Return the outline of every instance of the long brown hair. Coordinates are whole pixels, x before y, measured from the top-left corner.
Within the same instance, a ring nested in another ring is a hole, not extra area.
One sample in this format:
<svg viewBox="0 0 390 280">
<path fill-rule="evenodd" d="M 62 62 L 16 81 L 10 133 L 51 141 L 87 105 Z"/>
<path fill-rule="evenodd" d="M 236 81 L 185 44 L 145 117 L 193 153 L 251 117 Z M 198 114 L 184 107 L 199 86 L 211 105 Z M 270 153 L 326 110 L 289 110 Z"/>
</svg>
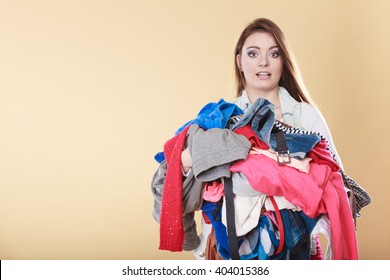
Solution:
<svg viewBox="0 0 390 280">
<path fill-rule="evenodd" d="M 259 32 L 267 32 L 273 35 L 279 48 L 283 61 L 283 69 L 279 84 L 287 90 L 293 98 L 299 102 L 305 101 L 311 104 L 309 95 L 304 85 L 297 65 L 295 61 L 295 58 L 282 31 L 275 23 L 268 19 L 264 18 L 259 18 L 252 21 L 242 32 L 236 44 L 234 61 L 235 69 L 234 67 L 237 90 L 237 97 L 240 96 L 245 87 L 245 79 L 236 62 L 236 58 L 239 53 L 241 55 L 243 46 L 247 38 L 254 33 Z"/>
</svg>

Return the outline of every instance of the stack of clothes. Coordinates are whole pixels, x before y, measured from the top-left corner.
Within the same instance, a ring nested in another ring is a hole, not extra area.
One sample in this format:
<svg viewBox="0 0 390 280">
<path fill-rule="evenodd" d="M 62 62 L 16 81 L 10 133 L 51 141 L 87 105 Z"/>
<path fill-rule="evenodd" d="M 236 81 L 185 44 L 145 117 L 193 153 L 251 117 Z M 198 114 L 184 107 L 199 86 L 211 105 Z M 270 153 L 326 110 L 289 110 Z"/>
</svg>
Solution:
<svg viewBox="0 0 390 280">
<path fill-rule="evenodd" d="M 326 139 L 316 132 L 304 131 L 287 125 L 276 120 L 274 107 L 267 99 L 259 98 L 245 114 L 237 106 L 222 99 L 217 103 L 209 103 L 201 110 L 196 118 L 188 122 L 178 129 L 174 137 L 165 143 L 163 152 L 157 154 L 155 158 L 160 164 L 152 180 L 152 190 L 154 197 L 153 217 L 160 223 L 160 242 L 159 249 L 172 251 L 193 250 L 198 247 L 200 242 L 196 229 L 194 213 L 201 210 L 205 221 L 213 226 L 208 238 L 206 249 L 206 259 L 310 259 L 316 246 L 315 238 L 321 232 L 328 241 L 324 259 L 358 259 L 358 253 L 355 222 L 361 208 L 370 203 L 370 197 L 360 186 L 343 172 L 329 149 Z M 181 165 L 181 153 L 186 147 L 190 150 L 193 166 L 188 174 L 183 173 Z M 360 200 L 355 198 L 352 205 L 347 197 L 358 192 Z"/>
</svg>

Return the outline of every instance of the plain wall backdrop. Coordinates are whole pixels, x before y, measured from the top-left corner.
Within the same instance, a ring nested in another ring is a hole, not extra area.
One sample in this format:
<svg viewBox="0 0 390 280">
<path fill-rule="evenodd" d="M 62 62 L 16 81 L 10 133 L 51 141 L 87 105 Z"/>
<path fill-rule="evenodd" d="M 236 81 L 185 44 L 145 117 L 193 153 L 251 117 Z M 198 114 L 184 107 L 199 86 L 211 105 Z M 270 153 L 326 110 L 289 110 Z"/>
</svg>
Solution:
<svg viewBox="0 0 390 280">
<path fill-rule="evenodd" d="M 153 198 L 150 188 L 151 178 L 158 165 L 152 158 L 181 125 L 195 117 L 204 104 L 224 98 L 229 101 L 234 98 L 233 49 L 241 31 L 253 18 L 264 17 L 272 19 L 282 28 L 296 55 L 305 82 L 314 100 L 326 118 L 346 172 L 372 195 L 372 204 L 363 209 L 357 225 L 360 259 L 390 259 L 390 225 L 387 212 L 390 190 L 388 181 L 390 152 L 388 147 L 390 91 L 388 68 L 390 61 L 389 0 L 359 1 L 284 1 L 170 0 L 125 1 L 91 0 L 43 1 L 0 1 L 0 259 L 193 259 L 192 252 L 175 253 L 158 250 L 159 226 L 152 217 Z"/>
</svg>

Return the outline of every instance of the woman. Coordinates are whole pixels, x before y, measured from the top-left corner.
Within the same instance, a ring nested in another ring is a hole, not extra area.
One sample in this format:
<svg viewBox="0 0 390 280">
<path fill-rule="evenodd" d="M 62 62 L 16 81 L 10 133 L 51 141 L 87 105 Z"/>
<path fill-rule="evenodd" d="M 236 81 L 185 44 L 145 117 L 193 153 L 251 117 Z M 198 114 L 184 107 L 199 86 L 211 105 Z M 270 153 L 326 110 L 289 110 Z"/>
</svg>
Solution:
<svg viewBox="0 0 390 280">
<path fill-rule="evenodd" d="M 231 105 L 240 108 L 245 114 L 259 98 L 265 99 L 272 103 L 275 111 L 274 115 L 277 120 L 283 123 L 302 130 L 321 134 L 328 142 L 328 146 L 338 164 L 342 168 L 340 159 L 334 146 L 327 124 L 319 111 L 311 102 L 301 79 L 291 51 L 288 46 L 283 33 L 277 25 L 268 19 L 261 18 L 253 21 L 244 29 L 238 40 L 235 50 L 235 73 L 237 84 L 237 97 Z M 171 161 L 178 164 L 168 164 L 168 158 L 161 163 L 152 180 L 152 188 L 155 199 L 153 216 L 160 224 L 160 249 L 173 251 L 188 250 L 194 250 L 196 259 L 201 259 L 205 256 L 206 242 L 210 248 L 212 234 L 209 234 L 212 228 L 202 217 L 202 233 L 199 240 L 196 234 L 196 226 L 194 222 L 194 212 L 204 206 L 202 193 L 206 188 L 203 183 L 209 180 L 201 180 L 194 175 L 197 161 L 191 161 L 195 156 L 203 161 L 210 157 L 210 153 L 203 153 L 204 157 L 195 153 L 191 156 L 190 147 L 184 148 L 188 143 L 192 143 L 191 136 L 202 132 L 194 126 L 186 125 L 189 130 L 181 132 L 166 143 L 168 155 Z M 237 157 L 246 158 L 250 152 L 250 145 L 246 137 L 244 142 L 232 131 L 220 130 L 229 135 L 216 135 L 212 137 L 229 137 L 236 145 L 237 151 L 244 146 L 248 146 L 244 156 L 237 152 Z M 320 243 L 318 236 L 313 233 L 311 245 L 311 259 L 323 259 Z M 300 210 L 281 195 L 275 198 L 280 209 Z M 172 238 L 172 228 L 179 229 L 175 232 L 179 238 Z M 172 179 L 174 174 L 176 179 L 166 184 L 166 177 Z M 183 197 L 183 206 L 177 203 L 179 197 Z M 233 150 L 232 146 L 227 146 L 227 154 Z M 176 211 L 170 211 L 171 205 L 175 205 Z M 210 146 L 215 143 L 214 139 L 209 139 Z M 170 187 L 168 193 L 164 188 L 164 186 Z M 183 214 L 183 224 L 179 218 Z M 184 230 L 184 247 L 182 247 L 183 237 Z M 169 169 L 172 176 L 167 176 Z M 175 213 L 175 218 L 172 218 L 171 213 Z M 213 157 L 212 162 L 219 161 Z M 180 244 L 176 244 L 176 240 L 180 240 Z M 223 165 L 222 171 L 227 169 Z M 349 221 L 349 213 L 346 217 Z M 160 217 L 164 218 L 162 223 Z M 177 195 L 174 199 L 172 195 Z M 205 165 L 209 165 L 209 161 Z"/>
<path fill-rule="evenodd" d="M 327 139 L 330 149 L 333 153 L 337 162 L 342 167 L 341 161 L 335 147 L 327 124 L 320 112 L 312 103 L 302 80 L 292 52 L 281 29 L 271 20 L 264 18 L 260 18 L 252 21 L 242 32 L 235 47 L 235 74 L 237 89 L 237 97 L 234 101 L 245 113 L 258 97 L 267 98 L 275 107 L 276 119 L 289 125 L 307 131 L 318 132 Z M 195 250 L 195 257 L 203 256 L 204 246 L 210 227 L 203 226 L 202 241 L 201 246 Z M 182 154 L 183 172 L 188 172 L 191 167 L 191 157 L 187 148 Z M 318 236 L 314 236 L 317 248 L 316 253 L 312 258 L 322 258 L 322 254 Z"/>
<path fill-rule="evenodd" d="M 329 142 L 330 148 L 335 155 L 339 165 L 341 162 L 333 143 L 332 138 L 327 125 L 321 114 L 315 106 L 310 103 L 310 99 L 302 80 L 292 52 L 289 48 L 283 33 L 279 27 L 273 22 L 267 19 L 261 18 L 255 20 L 246 27 L 242 33 L 236 45 L 235 52 L 235 74 L 237 85 L 237 98 L 234 102 L 244 111 L 259 97 L 265 98 L 275 105 L 276 115 L 277 119 L 292 126 L 305 130 L 318 132 L 324 136 Z"/>
</svg>

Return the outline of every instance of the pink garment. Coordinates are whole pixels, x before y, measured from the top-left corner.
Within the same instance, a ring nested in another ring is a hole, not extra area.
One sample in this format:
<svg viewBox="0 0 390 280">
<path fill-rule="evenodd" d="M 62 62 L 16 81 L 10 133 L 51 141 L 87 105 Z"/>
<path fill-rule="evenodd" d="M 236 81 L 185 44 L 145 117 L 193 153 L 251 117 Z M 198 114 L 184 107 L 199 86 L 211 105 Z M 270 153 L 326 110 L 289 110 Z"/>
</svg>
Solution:
<svg viewBox="0 0 390 280">
<path fill-rule="evenodd" d="M 313 158 L 306 157 L 303 159 L 297 159 L 291 156 L 290 161 L 292 162 L 285 164 L 292 167 L 293 167 L 302 172 L 309 173 L 310 167 L 310 162 Z M 266 150 L 260 149 L 254 147 L 250 150 L 250 154 L 261 154 L 273 159 L 277 162 L 277 156 L 275 152 L 271 149 Z"/>
<path fill-rule="evenodd" d="M 328 144 L 325 140 L 321 140 L 321 141 L 317 143 L 314 147 L 307 155 L 307 157 L 312 158 L 316 163 L 321 164 L 325 164 L 331 167 L 332 171 L 339 171 L 340 167 L 334 159 L 329 149 Z M 235 129 L 234 132 L 241 135 L 245 136 L 251 143 L 253 148 L 261 149 L 264 150 L 268 150 L 269 148 L 257 135 L 253 130 L 249 124 L 242 127 Z"/>
<path fill-rule="evenodd" d="M 322 251 L 322 249 L 320 239 L 318 235 L 315 235 L 316 249 L 316 254 L 312 255 L 310 255 L 310 260 L 323 260 L 324 258 Z"/>
<path fill-rule="evenodd" d="M 307 154 L 307 156 L 313 159 L 316 163 L 321 164 L 325 164 L 329 166 L 332 170 L 337 172 L 340 171 L 340 167 L 336 162 L 333 157 L 328 148 L 328 144 L 325 140 L 321 140 L 320 142 L 316 144 L 312 150 Z"/>
<path fill-rule="evenodd" d="M 214 182 L 207 182 L 205 186 L 205 190 L 203 196 L 204 200 L 212 202 L 217 202 L 221 199 L 224 194 L 224 186 L 222 182 L 216 181 L 212 181 Z"/>
<path fill-rule="evenodd" d="M 242 172 L 247 178 L 251 186 L 256 190 L 270 196 L 283 196 L 290 202 L 300 207 L 304 213 L 310 217 L 314 217 L 325 212 L 328 215 L 331 226 L 333 259 L 358 259 L 358 253 L 356 235 L 354 224 L 351 211 L 341 176 L 338 172 L 334 172 L 328 164 L 319 164 L 314 161 L 310 162 L 310 170 L 309 174 L 303 173 L 292 167 L 284 165 L 280 165 L 274 160 L 263 155 L 249 155 L 245 161 L 238 161 L 229 169 L 233 172 Z"/>
</svg>

